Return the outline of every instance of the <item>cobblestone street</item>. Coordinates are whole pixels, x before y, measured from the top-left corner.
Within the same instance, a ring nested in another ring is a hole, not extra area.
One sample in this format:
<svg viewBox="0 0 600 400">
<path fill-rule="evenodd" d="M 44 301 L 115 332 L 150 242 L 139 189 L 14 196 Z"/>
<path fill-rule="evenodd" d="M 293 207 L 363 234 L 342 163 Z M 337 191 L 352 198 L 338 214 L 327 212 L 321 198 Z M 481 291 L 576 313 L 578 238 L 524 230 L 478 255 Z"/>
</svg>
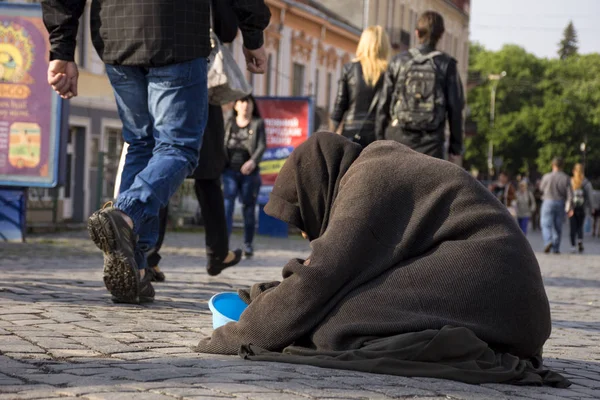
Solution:
<svg viewBox="0 0 600 400">
<path fill-rule="evenodd" d="M 567 237 L 563 238 L 563 255 L 538 255 L 551 304 L 554 330 L 545 350 L 546 364 L 572 379 L 573 387 L 565 389 L 488 385 L 476 386 L 441 380 L 376 375 L 285 364 L 249 362 L 236 357 L 199 355 L 189 349 L 202 337 L 210 334 L 212 321 L 207 301 L 213 294 L 258 282 L 279 279 L 282 265 L 291 257 L 307 257 L 309 245 L 299 237 L 284 239 L 258 238 L 256 257 L 213 278 L 205 273 L 204 238 L 202 233 L 167 233 L 162 266 L 168 282 L 156 285 L 156 303 L 146 306 L 113 305 L 102 281 L 102 256 L 83 231 L 30 237 L 28 244 L 0 243 L 0 399 L 40 399 L 76 397 L 86 399 L 172 399 L 390 399 L 403 398 L 436 399 L 599 399 L 600 392 L 600 239 L 586 238 L 586 255 L 568 255 Z M 540 234 L 533 234 L 530 239 L 536 252 L 542 248 Z"/>
</svg>

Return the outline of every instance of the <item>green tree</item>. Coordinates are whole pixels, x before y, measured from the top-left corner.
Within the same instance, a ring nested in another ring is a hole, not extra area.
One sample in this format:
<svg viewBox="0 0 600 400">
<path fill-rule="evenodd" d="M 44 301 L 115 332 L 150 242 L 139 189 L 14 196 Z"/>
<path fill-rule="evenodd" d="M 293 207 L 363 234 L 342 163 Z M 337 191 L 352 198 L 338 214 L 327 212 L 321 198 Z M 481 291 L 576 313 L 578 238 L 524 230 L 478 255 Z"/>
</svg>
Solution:
<svg viewBox="0 0 600 400">
<path fill-rule="evenodd" d="M 475 167 L 481 171 L 487 171 L 487 156 L 489 141 L 494 144 L 494 156 L 502 157 L 504 164 L 502 168 L 511 173 L 526 172 L 536 162 L 538 145 L 535 133 L 536 117 L 536 107 L 543 104 L 542 92 L 538 87 L 544 74 L 547 62 L 538 58 L 516 45 L 507 45 L 497 52 L 488 51 L 476 44 L 471 46 L 469 78 L 478 85 L 468 93 L 468 101 L 471 118 L 478 124 L 478 135 L 466 140 L 466 151 L 465 158 L 469 166 Z M 492 81 L 488 80 L 489 75 L 498 73 L 506 71 L 506 76 L 498 82 L 496 95 L 495 124 L 493 130 L 490 124 L 490 110 Z"/>
<path fill-rule="evenodd" d="M 560 59 L 564 60 L 572 56 L 577 54 L 578 50 L 578 40 L 576 31 L 572 21 L 571 20 L 565 29 L 563 34 L 563 38 L 559 44 L 559 49 L 558 54 Z"/>
<path fill-rule="evenodd" d="M 552 157 L 561 156 L 567 161 L 567 171 L 575 163 L 584 160 L 579 146 L 585 141 L 588 150 L 586 157 L 586 175 L 591 178 L 600 178 L 600 54 L 581 55 L 564 59 L 540 59 L 517 46 L 507 46 L 496 52 L 489 51 L 475 43 L 471 49 L 471 56 L 469 68 L 469 83 L 476 86 L 467 94 L 470 116 L 478 125 L 478 135 L 466 139 L 465 164 L 487 172 L 487 151 L 490 140 L 494 145 L 494 155 L 502 157 L 504 161 L 503 169 L 513 174 L 527 172 L 533 173 L 549 171 Z M 490 74 L 496 74 L 506 70 L 507 76 L 498 82 L 496 100 L 496 116 L 493 130 L 490 124 L 491 87 L 494 82 L 488 79 Z"/>
</svg>

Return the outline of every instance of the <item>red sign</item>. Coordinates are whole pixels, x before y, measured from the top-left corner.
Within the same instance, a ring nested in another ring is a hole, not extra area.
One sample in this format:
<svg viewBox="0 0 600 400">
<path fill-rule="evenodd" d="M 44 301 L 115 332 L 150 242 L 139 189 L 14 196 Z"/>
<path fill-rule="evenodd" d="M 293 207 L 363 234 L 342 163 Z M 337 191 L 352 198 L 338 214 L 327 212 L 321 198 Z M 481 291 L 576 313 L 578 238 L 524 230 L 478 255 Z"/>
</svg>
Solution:
<svg viewBox="0 0 600 400">
<path fill-rule="evenodd" d="M 278 174 L 286 160 L 294 149 L 306 140 L 310 134 L 313 107 L 312 98 L 280 98 L 266 97 L 264 98 L 256 98 L 257 106 L 265 124 L 267 147 L 260 165 L 261 176 L 263 185 L 273 185 Z"/>
</svg>

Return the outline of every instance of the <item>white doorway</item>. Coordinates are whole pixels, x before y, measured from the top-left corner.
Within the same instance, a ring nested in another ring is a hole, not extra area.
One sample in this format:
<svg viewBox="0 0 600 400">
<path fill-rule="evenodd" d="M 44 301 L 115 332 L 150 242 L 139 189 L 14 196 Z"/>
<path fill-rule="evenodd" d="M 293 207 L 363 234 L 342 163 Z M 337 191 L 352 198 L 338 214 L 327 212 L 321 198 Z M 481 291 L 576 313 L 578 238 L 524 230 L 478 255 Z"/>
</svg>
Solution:
<svg viewBox="0 0 600 400">
<path fill-rule="evenodd" d="M 72 220 L 74 212 L 73 194 L 76 183 L 75 180 L 75 176 L 77 157 L 75 149 L 76 149 L 77 136 L 78 129 L 75 127 L 70 127 L 67 141 L 66 160 L 66 168 L 65 181 L 64 185 L 61 189 L 60 197 L 63 203 L 62 211 L 63 219 L 66 220 Z"/>
</svg>

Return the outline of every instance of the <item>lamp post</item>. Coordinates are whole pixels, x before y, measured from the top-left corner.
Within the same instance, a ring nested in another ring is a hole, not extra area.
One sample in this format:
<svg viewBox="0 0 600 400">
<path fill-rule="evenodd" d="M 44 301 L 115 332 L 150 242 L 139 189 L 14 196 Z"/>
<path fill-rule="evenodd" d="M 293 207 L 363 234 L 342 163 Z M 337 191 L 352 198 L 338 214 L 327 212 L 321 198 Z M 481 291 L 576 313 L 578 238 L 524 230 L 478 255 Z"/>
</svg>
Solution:
<svg viewBox="0 0 600 400">
<path fill-rule="evenodd" d="M 498 82 L 507 75 L 506 71 L 503 71 L 499 74 L 491 74 L 487 77 L 492 83 L 491 91 L 490 114 L 490 126 L 493 132 L 495 124 L 496 95 Z M 488 150 L 488 170 L 490 181 L 494 175 L 493 152 L 493 143 L 490 139 Z"/>
<path fill-rule="evenodd" d="M 587 145 L 587 134 L 584 140 L 585 141 L 580 144 L 580 149 L 583 155 L 583 163 L 584 169 L 585 171 L 586 165 L 586 155 L 589 148 Z"/>
</svg>

